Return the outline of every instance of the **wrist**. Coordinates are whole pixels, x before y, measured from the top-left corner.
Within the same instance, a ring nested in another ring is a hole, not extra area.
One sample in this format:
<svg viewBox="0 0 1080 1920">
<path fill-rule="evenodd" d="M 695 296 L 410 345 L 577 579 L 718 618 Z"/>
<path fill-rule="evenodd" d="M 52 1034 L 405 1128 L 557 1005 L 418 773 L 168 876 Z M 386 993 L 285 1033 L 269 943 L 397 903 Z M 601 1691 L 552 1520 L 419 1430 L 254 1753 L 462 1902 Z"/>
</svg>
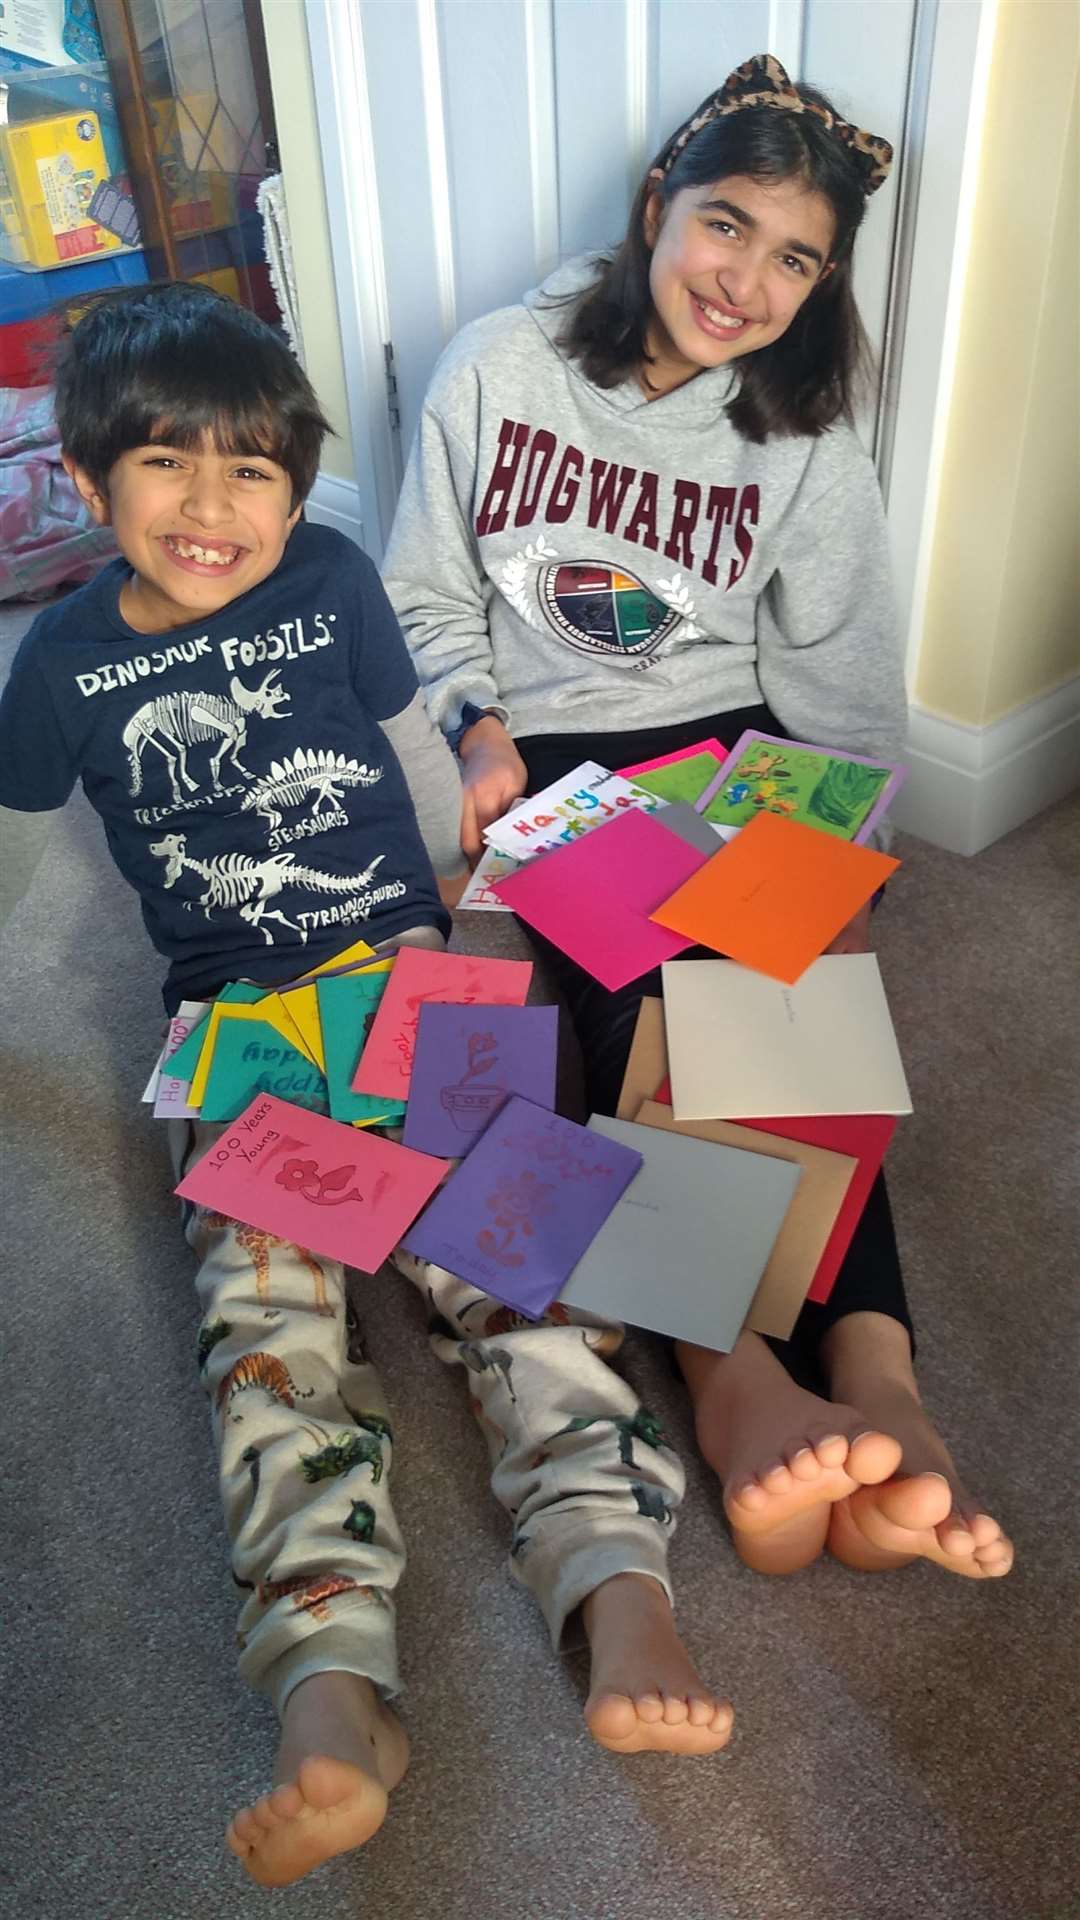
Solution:
<svg viewBox="0 0 1080 1920">
<path fill-rule="evenodd" d="M 484 713 L 465 728 L 458 743 L 457 751 L 461 760 L 466 760 L 471 753 L 479 749 L 494 747 L 514 748 L 511 738 L 501 717 L 493 713 Z"/>
</svg>

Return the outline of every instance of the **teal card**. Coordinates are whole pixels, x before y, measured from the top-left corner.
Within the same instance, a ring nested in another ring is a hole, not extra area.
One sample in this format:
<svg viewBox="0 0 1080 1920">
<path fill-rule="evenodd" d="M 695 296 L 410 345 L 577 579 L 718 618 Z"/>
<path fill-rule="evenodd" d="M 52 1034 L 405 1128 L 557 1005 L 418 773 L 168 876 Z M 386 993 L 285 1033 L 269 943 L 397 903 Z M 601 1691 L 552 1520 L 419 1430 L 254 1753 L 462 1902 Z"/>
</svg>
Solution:
<svg viewBox="0 0 1080 1920">
<path fill-rule="evenodd" d="M 267 1021 L 245 1019 L 220 1021 L 200 1117 L 208 1121 L 231 1121 L 238 1116 L 258 1093 L 269 1093 L 290 1103 L 324 1115 L 329 1112 L 327 1085 L 323 1075 Z"/>
<path fill-rule="evenodd" d="M 390 970 L 319 977 L 315 980 L 323 1042 L 331 1117 L 346 1123 L 383 1121 L 387 1124 L 399 1124 L 405 1114 L 405 1102 L 352 1092 L 351 1082 L 374 1016 L 390 976 Z"/>
<path fill-rule="evenodd" d="M 206 1034 L 206 1025 L 213 1008 L 209 1008 L 197 1026 L 193 1027 L 168 1063 L 169 1074 L 179 1080 L 190 1082 L 194 1076 Z M 266 996 L 270 989 L 260 988 L 250 983 L 228 984 L 218 996 L 215 1003 L 254 1004 Z"/>
</svg>

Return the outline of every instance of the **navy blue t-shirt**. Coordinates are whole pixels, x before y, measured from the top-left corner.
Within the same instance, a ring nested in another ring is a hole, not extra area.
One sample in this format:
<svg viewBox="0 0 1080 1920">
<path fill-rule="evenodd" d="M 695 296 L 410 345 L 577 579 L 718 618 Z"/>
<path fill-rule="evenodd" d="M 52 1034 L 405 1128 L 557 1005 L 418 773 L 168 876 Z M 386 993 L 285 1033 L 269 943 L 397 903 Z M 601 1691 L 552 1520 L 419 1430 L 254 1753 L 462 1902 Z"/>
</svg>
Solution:
<svg viewBox="0 0 1080 1920">
<path fill-rule="evenodd" d="M 374 566 L 355 544 L 331 529 L 300 522 L 275 572 L 212 619 L 157 635 L 140 635 L 119 614 L 119 593 L 131 567 L 117 559 L 83 588 L 39 615 L 18 651 L 0 706 L 0 805 L 24 811 L 52 810 L 66 802 L 78 778 L 103 822 L 113 860 L 139 894 L 150 939 L 171 962 L 164 993 L 170 1011 L 185 997 L 206 997 L 233 979 L 281 983 L 313 968 L 360 937 L 374 944 L 417 924 L 449 929 L 402 768 L 378 722 L 401 713 L 418 691 L 415 670 Z"/>
</svg>

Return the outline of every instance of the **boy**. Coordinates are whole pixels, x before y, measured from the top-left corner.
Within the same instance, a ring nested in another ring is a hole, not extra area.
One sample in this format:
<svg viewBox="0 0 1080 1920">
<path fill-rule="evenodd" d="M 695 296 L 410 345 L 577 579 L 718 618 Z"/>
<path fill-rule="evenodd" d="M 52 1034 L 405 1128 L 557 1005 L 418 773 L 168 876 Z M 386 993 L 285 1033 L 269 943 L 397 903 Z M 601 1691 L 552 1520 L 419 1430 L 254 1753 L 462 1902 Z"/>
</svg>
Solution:
<svg viewBox="0 0 1080 1920">
<path fill-rule="evenodd" d="M 370 561 L 341 535 L 299 521 L 327 427 L 307 380 L 277 335 L 242 309 L 196 285 L 145 288 L 99 303 L 76 325 L 57 378 L 57 410 L 66 467 L 98 522 L 111 525 L 122 554 L 92 582 L 41 614 L 22 643 L 0 706 L 0 807 L 32 811 L 62 806 L 80 776 L 121 872 L 138 890 L 150 939 L 168 959 L 167 1009 L 241 978 L 270 986 L 309 971 L 362 936 L 381 953 L 406 943 L 442 946 L 450 926 L 431 864 L 456 888 L 461 851 L 445 827 L 461 810 L 457 769 L 429 720 L 403 640 Z M 283 1885 L 375 1832 L 408 1759 L 405 1732 L 384 1702 L 398 1690 L 392 1594 L 405 1558 L 386 1488 L 392 1440 L 380 1387 L 347 1313 L 344 1269 L 272 1236 L 197 1207 L 185 1229 L 199 1255 L 200 1365 L 213 1405 L 234 1577 L 246 1596 L 240 1617 L 241 1671 L 272 1695 L 283 1724 L 274 1791 L 231 1821 L 227 1843 L 261 1884 Z M 627 1385 L 603 1363 L 622 1335 L 584 1315 L 529 1325 L 453 1275 L 398 1254 L 395 1261 L 429 1299 L 436 1352 L 463 1365 L 494 1459 L 493 1487 L 515 1519 L 513 1570 L 539 1601 L 556 1644 L 579 1606 L 593 1656 L 587 1723 L 601 1745 L 710 1753 L 727 1740 L 731 1711 L 701 1684 L 674 1629 L 666 1577 L 666 1539 L 683 1488 L 681 1469 Z M 221 1131 L 199 1123 L 177 1145 L 178 1171 Z"/>
</svg>

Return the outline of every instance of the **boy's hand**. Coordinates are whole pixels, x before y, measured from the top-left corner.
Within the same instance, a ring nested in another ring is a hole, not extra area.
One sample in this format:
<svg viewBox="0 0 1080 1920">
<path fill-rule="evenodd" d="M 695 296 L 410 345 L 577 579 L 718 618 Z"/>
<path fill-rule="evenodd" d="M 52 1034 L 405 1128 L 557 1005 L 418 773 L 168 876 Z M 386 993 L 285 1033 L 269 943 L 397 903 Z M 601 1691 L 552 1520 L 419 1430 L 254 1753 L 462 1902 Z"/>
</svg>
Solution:
<svg viewBox="0 0 1080 1920">
<path fill-rule="evenodd" d="M 871 951 L 870 931 L 871 903 L 867 902 L 824 950 L 828 954 L 857 954 Z"/>
<path fill-rule="evenodd" d="M 528 778 L 525 765 L 502 721 L 493 715 L 486 715 L 463 735 L 459 750 L 463 773 L 461 840 L 462 850 L 470 861 L 477 861 L 483 850 L 482 830 L 500 817 L 525 793 Z"/>
<path fill-rule="evenodd" d="M 451 910 L 456 907 L 470 879 L 470 869 L 466 865 L 459 873 L 452 876 L 436 875 L 439 894 L 443 905 Z"/>
</svg>

